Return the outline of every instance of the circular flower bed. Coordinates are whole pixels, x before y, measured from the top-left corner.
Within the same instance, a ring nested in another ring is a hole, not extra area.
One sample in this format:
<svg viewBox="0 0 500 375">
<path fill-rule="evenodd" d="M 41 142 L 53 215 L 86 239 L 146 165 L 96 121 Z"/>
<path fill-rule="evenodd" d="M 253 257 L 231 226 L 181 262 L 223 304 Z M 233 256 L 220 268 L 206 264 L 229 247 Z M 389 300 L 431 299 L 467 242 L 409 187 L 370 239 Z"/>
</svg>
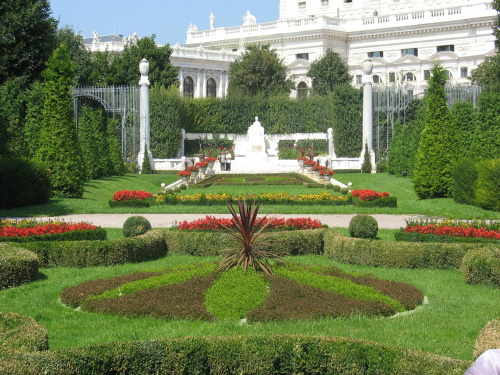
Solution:
<svg viewBox="0 0 500 375">
<path fill-rule="evenodd" d="M 121 315 L 128 317 L 155 317 L 168 320 L 175 319 L 230 320 L 236 321 L 244 318 L 251 322 L 348 316 L 354 314 L 363 314 L 371 316 L 388 316 L 413 309 L 423 302 L 423 294 L 417 289 L 405 283 L 379 279 L 367 275 L 351 274 L 335 267 L 292 265 L 274 267 L 275 275 L 268 275 L 250 270 L 246 273 L 239 267 L 221 273 L 215 263 L 202 262 L 153 272 L 140 272 L 110 279 L 94 280 L 66 289 L 61 296 L 62 302 L 72 307 L 91 312 Z"/>
</svg>

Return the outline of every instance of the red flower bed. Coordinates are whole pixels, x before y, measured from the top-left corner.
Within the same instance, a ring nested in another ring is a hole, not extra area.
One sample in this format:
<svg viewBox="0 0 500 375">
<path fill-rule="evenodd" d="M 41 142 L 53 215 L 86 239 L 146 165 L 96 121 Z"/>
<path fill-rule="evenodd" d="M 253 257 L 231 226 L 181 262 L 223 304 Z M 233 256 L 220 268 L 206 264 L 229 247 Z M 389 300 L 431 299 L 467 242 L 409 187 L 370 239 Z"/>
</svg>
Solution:
<svg viewBox="0 0 500 375">
<path fill-rule="evenodd" d="M 432 224 L 427 225 L 421 225 L 407 226 L 404 231 L 406 233 L 435 234 L 435 235 L 444 236 L 466 237 L 496 239 L 500 241 L 500 231 L 490 230 L 483 227 L 479 228 L 475 228 L 471 226 L 456 226 L 448 225 Z"/>
<path fill-rule="evenodd" d="M 278 218 L 261 218 L 257 220 L 260 221 L 270 222 L 267 227 L 270 229 L 288 229 L 292 230 L 307 229 L 317 229 L 322 228 L 321 222 L 316 219 L 314 220 L 310 218 L 292 218 L 288 219 Z M 230 228 L 232 228 L 234 224 L 232 219 L 219 219 L 212 216 L 205 216 L 207 217 L 190 222 L 184 221 L 179 224 L 179 230 L 214 230 L 220 228 L 220 224 Z"/>
<path fill-rule="evenodd" d="M 48 223 L 50 224 L 37 225 L 33 227 L 17 227 L 13 226 L 9 227 L 4 227 L 0 228 L 0 237 L 25 237 L 39 235 L 58 234 L 73 231 L 93 230 L 98 228 L 96 226 L 85 223 L 62 223 L 58 224 L 54 223 Z"/>
<path fill-rule="evenodd" d="M 151 198 L 152 194 L 145 191 L 132 191 L 122 190 L 124 191 L 119 191 L 114 194 L 112 198 L 113 201 L 123 201 L 139 199 L 137 200 L 143 200 L 147 198 Z"/>
<path fill-rule="evenodd" d="M 373 190 L 369 190 L 365 189 L 363 190 L 354 190 L 352 191 L 352 195 L 353 197 L 357 197 L 362 201 L 372 201 L 380 198 L 389 197 L 389 193 L 385 192 L 379 193 Z"/>
</svg>

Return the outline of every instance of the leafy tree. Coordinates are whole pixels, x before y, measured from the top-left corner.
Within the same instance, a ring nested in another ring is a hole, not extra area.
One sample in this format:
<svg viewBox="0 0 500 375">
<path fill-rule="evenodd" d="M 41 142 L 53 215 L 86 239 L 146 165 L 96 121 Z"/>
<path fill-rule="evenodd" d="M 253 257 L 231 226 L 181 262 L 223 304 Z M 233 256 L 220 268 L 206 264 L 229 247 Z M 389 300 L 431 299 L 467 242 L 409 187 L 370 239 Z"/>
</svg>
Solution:
<svg viewBox="0 0 500 375">
<path fill-rule="evenodd" d="M 471 144 L 473 140 L 477 121 L 476 117 L 477 115 L 472 102 L 456 101 L 450 109 L 451 114 L 456 127 L 458 144 L 458 157 L 461 158 L 469 156 L 470 152 Z"/>
<path fill-rule="evenodd" d="M 333 92 L 335 86 L 349 84 L 352 82 L 352 76 L 350 75 L 348 66 L 338 53 L 334 52 L 332 49 L 328 49 L 325 55 L 311 63 L 309 71 L 307 75 L 312 78 L 312 83 L 313 93 L 320 95 L 327 95 Z"/>
<path fill-rule="evenodd" d="M 24 86 L 25 79 L 21 77 L 10 79 L 0 87 L 0 115 L 3 120 L 5 152 L 13 156 L 24 157 L 27 150 L 27 144 L 23 135 L 23 131 L 25 112 L 26 108 L 25 104 L 26 98 Z"/>
<path fill-rule="evenodd" d="M 66 26 L 66 27 L 57 30 L 57 45 L 64 43 L 68 48 L 71 54 L 71 58 L 74 64 L 74 74 L 73 85 L 76 86 L 92 85 L 94 83 L 90 80 L 93 69 L 92 52 L 88 51 L 83 43 L 81 35 L 76 34 L 71 27 Z"/>
<path fill-rule="evenodd" d="M 113 56 L 108 50 L 104 51 L 98 51 L 92 55 L 92 66 L 93 68 L 90 74 L 89 79 L 92 85 L 114 85 L 113 79 L 111 76 L 111 68 L 110 66 Z M 134 84 L 135 86 L 139 80 L 137 78 Z M 136 78 L 139 76 L 136 74 Z"/>
<path fill-rule="evenodd" d="M 177 78 L 178 74 L 177 69 L 170 62 L 170 57 L 172 50 L 169 45 L 159 47 L 155 41 L 155 37 L 154 33 L 151 37 L 145 37 L 138 40 L 137 45 L 126 46 L 122 54 L 118 54 L 113 56 L 107 79 L 108 85 L 137 85 L 140 77 L 139 70 L 140 61 L 144 58 L 148 60 L 150 67 L 149 79 L 151 84 L 159 87 L 163 86 L 167 88 L 172 85 L 177 83 Z"/>
<path fill-rule="evenodd" d="M 51 17 L 50 5 L 48 0 L 1 0 L 0 6 L 0 86 L 10 78 L 25 77 L 24 83 L 26 86 L 38 79 L 45 68 L 46 63 L 56 45 L 56 30 L 58 21 Z"/>
<path fill-rule="evenodd" d="M 457 143 L 455 127 L 449 110 L 447 106 L 447 100 L 444 87 L 447 79 L 444 68 L 437 62 L 432 69 L 426 99 L 426 110 L 425 121 L 417 153 L 413 182 L 416 193 L 422 199 L 444 197 L 451 197 L 453 185 L 453 167 L 457 157 Z"/>
<path fill-rule="evenodd" d="M 271 49 L 270 45 L 249 45 L 244 55 L 230 64 L 229 78 L 231 83 L 229 90 L 231 95 L 235 95 L 239 92 L 244 95 L 260 95 L 264 97 L 268 97 L 278 94 L 289 94 L 293 86 L 292 82 L 286 78 L 286 67 L 274 49 Z"/>
<path fill-rule="evenodd" d="M 44 98 L 43 121 L 40 136 L 37 158 L 48 166 L 51 174 L 52 190 L 55 195 L 73 197 L 81 197 L 83 193 L 83 186 L 85 174 L 83 161 L 74 122 L 71 92 L 73 73 L 73 65 L 68 48 L 63 43 L 51 56 L 44 74 L 45 83 L 44 88 Z"/>
</svg>

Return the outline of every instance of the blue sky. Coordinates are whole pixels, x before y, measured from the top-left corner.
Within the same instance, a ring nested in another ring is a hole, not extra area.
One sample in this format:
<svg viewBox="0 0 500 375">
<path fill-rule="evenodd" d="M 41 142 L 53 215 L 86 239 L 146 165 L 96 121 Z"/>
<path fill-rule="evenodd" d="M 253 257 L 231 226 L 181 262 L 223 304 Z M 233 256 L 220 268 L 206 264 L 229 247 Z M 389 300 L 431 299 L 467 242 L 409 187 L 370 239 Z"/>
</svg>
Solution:
<svg viewBox="0 0 500 375">
<path fill-rule="evenodd" d="M 174 45 L 178 42 L 183 45 L 186 40 L 186 32 L 191 22 L 201 30 L 209 30 L 209 13 L 214 13 L 215 19 L 215 27 L 229 27 L 243 25 L 243 17 L 248 10 L 256 17 L 258 23 L 276 21 L 279 17 L 279 0 L 98 0 L 50 0 L 51 8 L 53 17 L 60 20 L 59 27 L 68 25 L 86 37 L 90 37 L 95 29 L 100 36 L 115 33 L 127 36 L 137 32 L 139 37 L 150 36 L 155 33 L 157 43 Z"/>
</svg>

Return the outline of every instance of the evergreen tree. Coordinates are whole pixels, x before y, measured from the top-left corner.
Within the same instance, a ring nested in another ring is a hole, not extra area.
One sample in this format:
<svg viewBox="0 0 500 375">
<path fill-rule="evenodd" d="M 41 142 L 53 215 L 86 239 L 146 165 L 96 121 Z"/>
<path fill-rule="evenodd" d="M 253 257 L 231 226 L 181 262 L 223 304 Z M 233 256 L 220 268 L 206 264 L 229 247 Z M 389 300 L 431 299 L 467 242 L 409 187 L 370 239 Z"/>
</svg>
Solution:
<svg viewBox="0 0 500 375">
<path fill-rule="evenodd" d="M 40 136 L 37 158 L 48 166 L 51 174 L 52 192 L 58 196 L 79 197 L 83 196 L 83 188 L 85 172 L 76 130 L 73 113 L 71 91 L 73 75 L 73 66 L 68 48 L 63 43 L 50 57 L 47 68 L 44 73 L 45 82 L 44 89 L 44 98 L 43 121 Z"/>
<path fill-rule="evenodd" d="M 95 84 L 90 80 L 93 69 L 92 54 L 84 45 L 81 35 L 76 34 L 72 28 L 68 26 L 57 30 L 56 40 L 58 46 L 62 43 L 66 44 L 70 52 L 72 60 L 74 64 L 74 71 L 73 86 L 79 86 L 90 85 Z"/>
<path fill-rule="evenodd" d="M 457 133 L 458 149 L 458 157 L 462 158 L 470 156 L 471 143 L 472 143 L 477 122 L 476 115 L 476 111 L 472 102 L 465 102 L 459 100 L 454 103 L 450 109 Z"/>
<path fill-rule="evenodd" d="M 144 157 L 143 160 L 141 170 L 141 174 L 150 174 L 154 173 L 152 171 L 150 160 L 149 158 L 147 145 L 145 145 Z"/>
<path fill-rule="evenodd" d="M 123 162 L 121 145 L 117 134 L 119 132 L 119 128 L 120 124 L 116 119 L 108 119 L 107 132 L 107 141 L 109 153 L 109 159 L 111 167 L 111 175 L 123 175 L 125 172 L 125 166 Z"/>
<path fill-rule="evenodd" d="M 368 144 L 366 143 L 365 142 L 364 159 L 364 160 L 361 167 L 361 172 L 364 173 L 371 173 L 372 169 L 372 167 L 370 155 L 368 148 Z"/>
<path fill-rule="evenodd" d="M 426 99 L 426 112 L 424 125 L 417 153 L 413 182 L 416 193 L 422 199 L 444 197 L 451 197 L 453 185 L 453 167 L 457 157 L 457 139 L 453 120 L 447 106 L 447 100 L 444 87 L 447 79 L 444 68 L 438 62 L 432 69 Z"/>
<path fill-rule="evenodd" d="M 23 132 L 24 133 L 24 137 L 27 143 L 27 157 L 31 158 L 35 158 L 39 145 L 40 131 L 43 120 L 44 96 L 44 84 L 38 81 L 32 85 L 26 96 L 26 113 Z"/>
<path fill-rule="evenodd" d="M 26 109 L 25 79 L 21 78 L 10 79 L 0 87 L 0 116 L 3 118 L 4 124 L 5 139 L 4 139 L 6 151 L 10 155 L 18 157 L 25 157 L 27 150 L 27 144 L 23 134 L 24 119 Z"/>
<path fill-rule="evenodd" d="M 349 69 L 347 63 L 343 60 L 339 54 L 330 49 L 328 49 L 325 55 L 312 63 L 307 74 L 312 80 L 313 93 L 320 95 L 327 95 L 333 92 L 336 85 L 344 85 L 352 83 L 352 77 L 349 73 Z"/>
<path fill-rule="evenodd" d="M 481 93 L 478 103 L 479 110 L 478 115 L 478 120 L 471 147 L 470 157 L 478 159 L 496 159 L 500 158 L 500 93 L 491 91 Z"/>
</svg>

